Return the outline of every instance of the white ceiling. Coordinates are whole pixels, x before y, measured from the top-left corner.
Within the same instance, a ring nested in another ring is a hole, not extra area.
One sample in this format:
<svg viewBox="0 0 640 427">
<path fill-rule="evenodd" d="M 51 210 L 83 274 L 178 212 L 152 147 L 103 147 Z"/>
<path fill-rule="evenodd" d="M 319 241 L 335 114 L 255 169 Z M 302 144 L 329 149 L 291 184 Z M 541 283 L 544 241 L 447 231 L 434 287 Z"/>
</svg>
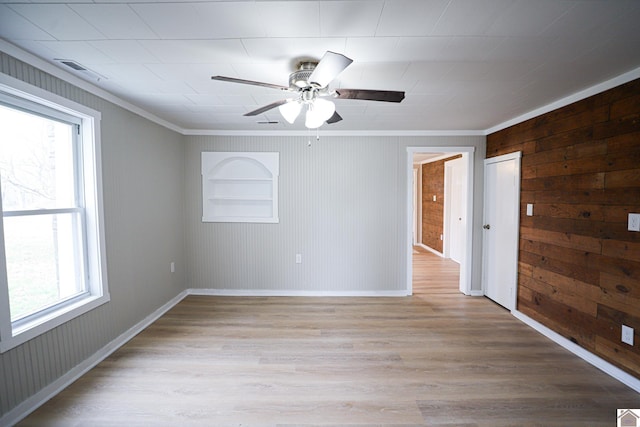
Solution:
<svg viewBox="0 0 640 427">
<path fill-rule="evenodd" d="M 97 81 L 76 72 L 101 88 L 185 130 L 302 130 L 303 119 L 289 126 L 274 109 L 253 118 L 243 114 L 287 96 L 277 90 L 210 80 L 215 74 L 284 85 L 299 59 L 320 59 L 327 49 L 343 54 L 355 60 L 329 87 L 406 91 L 406 99 L 400 104 L 368 101 L 336 100 L 337 111 L 345 120 L 322 128 L 337 131 L 470 131 L 485 130 L 594 85 L 640 67 L 640 0 L 470 0 L 208 1 L 70 0 L 66 3 L 53 0 L 0 0 L 0 37 L 45 60 L 72 59 L 105 78 Z M 256 123 L 276 120 L 277 124 Z"/>
</svg>

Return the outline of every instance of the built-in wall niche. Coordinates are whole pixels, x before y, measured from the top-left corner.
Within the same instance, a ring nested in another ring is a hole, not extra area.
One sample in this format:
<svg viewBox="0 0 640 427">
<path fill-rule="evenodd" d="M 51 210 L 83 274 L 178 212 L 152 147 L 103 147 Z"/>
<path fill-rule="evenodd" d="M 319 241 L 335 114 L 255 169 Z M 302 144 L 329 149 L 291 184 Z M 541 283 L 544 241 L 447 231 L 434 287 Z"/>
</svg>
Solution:
<svg viewBox="0 0 640 427">
<path fill-rule="evenodd" d="M 203 222 L 239 222 L 278 223 L 278 197 L 279 153 L 275 152 L 202 152 Z"/>
</svg>

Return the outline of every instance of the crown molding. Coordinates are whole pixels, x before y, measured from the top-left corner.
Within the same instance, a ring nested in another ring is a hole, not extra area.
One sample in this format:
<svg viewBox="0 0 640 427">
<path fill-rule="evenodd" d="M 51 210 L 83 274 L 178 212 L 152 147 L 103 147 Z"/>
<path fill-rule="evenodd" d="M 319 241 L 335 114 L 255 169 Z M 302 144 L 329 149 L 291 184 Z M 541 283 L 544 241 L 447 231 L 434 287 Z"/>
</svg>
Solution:
<svg viewBox="0 0 640 427">
<path fill-rule="evenodd" d="M 309 131 L 299 130 L 285 131 L 287 130 L 271 131 L 228 130 L 203 130 L 190 129 L 182 131 L 184 135 L 195 136 L 293 136 L 314 138 L 325 136 L 382 136 L 401 137 L 424 136 L 486 136 L 483 130 L 457 130 L 409 131 L 393 131 L 371 130 L 367 131 L 363 130 L 359 131 L 337 131 L 313 130 Z"/>
</svg>

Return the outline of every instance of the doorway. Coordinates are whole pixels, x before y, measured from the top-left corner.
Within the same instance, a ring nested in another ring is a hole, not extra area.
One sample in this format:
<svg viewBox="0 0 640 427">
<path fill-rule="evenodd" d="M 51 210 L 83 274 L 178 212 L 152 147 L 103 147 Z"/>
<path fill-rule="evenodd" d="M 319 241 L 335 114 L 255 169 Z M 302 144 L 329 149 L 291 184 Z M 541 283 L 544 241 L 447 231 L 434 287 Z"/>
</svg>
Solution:
<svg viewBox="0 0 640 427">
<path fill-rule="evenodd" d="M 466 177 L 459 182 L 462 188 L 464 203 L 463 214 L 464 221 L 467 225 L 461 232 L 462 237 L 460 239 L 463 243 L 459 255 L 459 278 L 458 287 L 459 291 L 467 295 L 471 295 L 472 236 L 473 212 L 473 159 L 474 147 L 407 147 L 407 204 L 408 209 L 406 242 L 407 254 L 407 294 L 411 295 L 413 291 L 413 263 L 414 239 L 415 221 L 414 212 L 418 211 L 414 195 L 414 155 L 430 155 L 434 157 L 447 158 L 461 153 L 461 164 L 466 170 Z"/>
</svg>

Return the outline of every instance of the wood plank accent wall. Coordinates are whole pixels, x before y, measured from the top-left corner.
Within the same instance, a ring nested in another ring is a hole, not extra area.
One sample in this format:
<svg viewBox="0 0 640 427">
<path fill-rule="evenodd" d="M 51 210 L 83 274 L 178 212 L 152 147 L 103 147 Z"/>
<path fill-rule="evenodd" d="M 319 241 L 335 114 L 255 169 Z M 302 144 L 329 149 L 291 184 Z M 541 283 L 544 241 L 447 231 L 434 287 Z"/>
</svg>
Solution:
<svg viewBox="0 0 640 427">
<path fill-rule="evenodd" d="M 421 168 L 422 172 L 422 232 L 421 243 L 441 253 L 443 252 L 443 242 L 440 238 L 444 231 L 444 202 L 445 198 L 444 189 L 444 184 L 445 162 L 461 157 L 461 155 L 457 155 L 441 160 L 423 164 Z M 435 194 L 436 202 L 432 201 Z"/>
<path fill-rule="evenodd" d="M 636 377 L 640 377 L 640 233 L 627 231 L 628 212 L 640 213 L 640 79 L 638 79 L 489 135 L 487 139 L 487 158 L 522 150 L 522 164 L 519 269 L 518 310 Z M 634 347 L 621 343 L 621 324 L 635 328 Z M 526 203 L 534 203 L 534 216 L 526 216 Z"/>
</svg>

